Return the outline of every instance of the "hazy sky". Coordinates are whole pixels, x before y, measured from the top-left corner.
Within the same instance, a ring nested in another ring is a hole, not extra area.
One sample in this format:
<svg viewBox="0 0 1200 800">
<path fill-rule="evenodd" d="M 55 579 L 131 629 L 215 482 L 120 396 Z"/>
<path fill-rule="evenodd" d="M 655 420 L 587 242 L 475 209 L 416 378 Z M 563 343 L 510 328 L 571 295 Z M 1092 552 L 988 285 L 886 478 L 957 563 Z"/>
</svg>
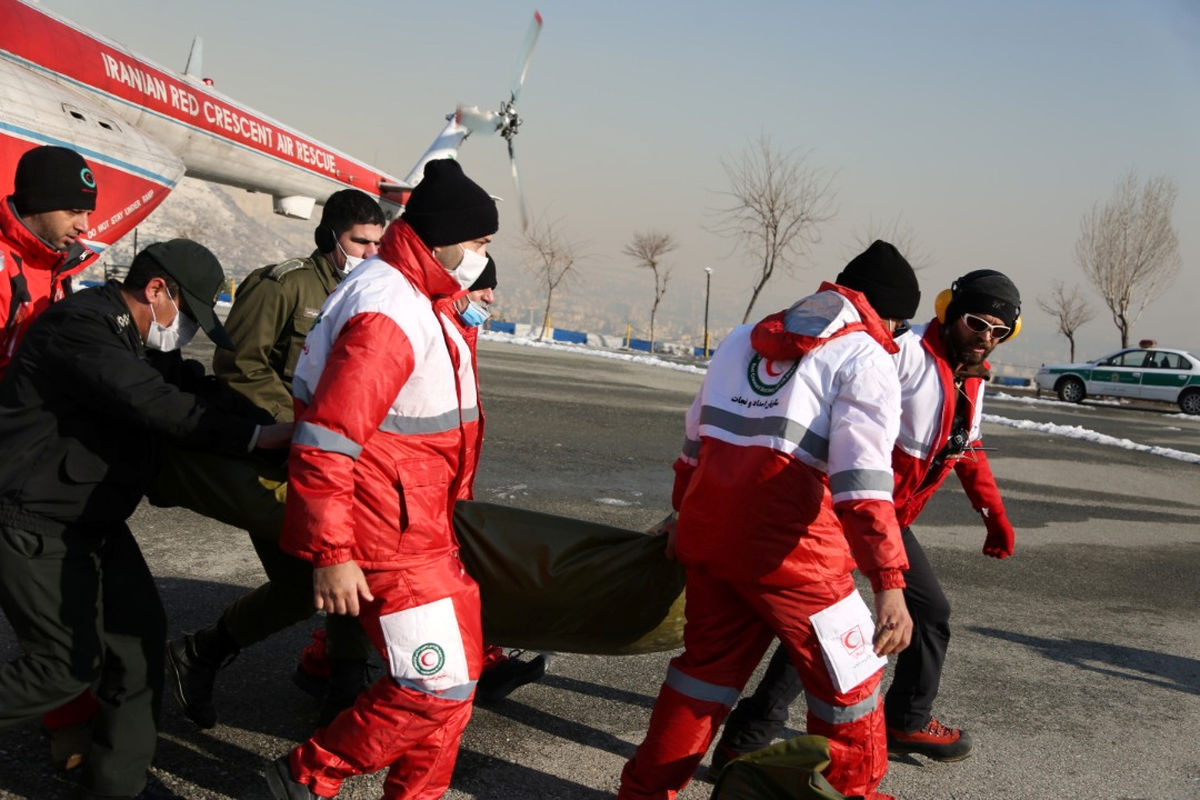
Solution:
<svg viewBox="0 0 1200 800">
<path fill-rule="evenodd" d="M 809 163 L 835 172 L 838 214 L 794 277 L 773 278 L 754 310 L 757 317 L 784 306 L 833 276 L 853 253 L 856 233 L 899 218 L 931 260 L 922 272 L 922 317 L 929 317 L 937 292 L 970 268 L 991 267 L 1013 276 L 1024 296 L 1024 333 L 997 353 L 998 360 L 1027 365 L 1066 358 L 1066 343 L 1034 302 L 1055 278 L 1084 285 L 1098 315 L 1081 331 L 1079 356 L 1093 357 L 1117 348 L 1119 337 L 1098 295 L 1086 285 L 1073 256 L 1081 218 L 1128 172 L 1171 178 L 1180 188 L 1174 215 L 1184 269 L 1168 294 L 1148 307 L 1133 334 L 1200 352 L 1196 323 L 1200 284 L 1200 4 L 1195 0 L 947 2 L 540 2 L 545 24 L 519 105 L 525 124 L 517 139 L 523 181 L 533 213 L 553 217 L 591 255 L 571 293 L 576 296 L 627 284 L 631 298 L 650 295 L 650 273 L 635 270 L 620 251 L 635 230 L 662 229 L 680 240 L 663 314 L 695 316 L 700 331 L 705 265 L 713 268 L 711 326 L 739 323 L 752 282 L 731 241 L 710 233 L 726 182 L 720 165 L 765 133 L 780 147 L 808 153 Z M 507 93 L 534 5 L 506 0 L 462 0 L 453 3 L 116 0 L 44 0 L 43 5 L 171 69 L 182 70 L 193 34 L 203 35 L 205 71 L 227 95 L 367 161 L 403 176 L 459 102 L 494 109 Z M 497 195 L 513 197 L 501 140 L 471 139 L 460 151 L 465 170 Z M 496 257 L 515 262 L 516 204 L 504 203 Z"/>
</svg>

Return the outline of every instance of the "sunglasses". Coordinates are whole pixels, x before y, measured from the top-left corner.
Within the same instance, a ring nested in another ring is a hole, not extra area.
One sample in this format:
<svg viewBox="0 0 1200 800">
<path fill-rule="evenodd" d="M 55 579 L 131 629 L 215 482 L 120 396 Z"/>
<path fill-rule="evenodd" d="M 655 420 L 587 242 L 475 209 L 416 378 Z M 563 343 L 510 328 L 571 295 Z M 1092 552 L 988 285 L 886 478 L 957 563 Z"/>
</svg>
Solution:
<svg viewBox="0 0 1200 800">
<path fill-rule="evenodd" d="M 992 338 L 998 340 L 1005 338 L 1012 330 L 1012 326 L 1002 325 L 995 325 L 990 323 L 978 316 L 968 313 L 964 313 L 961 318 L 968 329 L 977 333 L 989 333 Z"/>
</svg>

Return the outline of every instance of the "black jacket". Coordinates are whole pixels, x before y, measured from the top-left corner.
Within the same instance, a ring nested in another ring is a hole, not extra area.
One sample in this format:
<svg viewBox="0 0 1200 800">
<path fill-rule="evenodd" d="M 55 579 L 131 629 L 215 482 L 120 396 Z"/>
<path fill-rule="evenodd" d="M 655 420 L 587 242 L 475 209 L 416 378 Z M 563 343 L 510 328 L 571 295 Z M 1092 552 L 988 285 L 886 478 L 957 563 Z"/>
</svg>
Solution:
<svg viewBox="0 0 1200 800">
<path fill-rule="evenodd" d="M 142 343 L 116 281 L 80 292 L 52 305 L 34 322 L 0 383 L 0 519 L 35 531 L 50 532 L 72 528 L 101 527 L 128 519 L 139 503 L 156 469 L 156 440 L 161 434 L 187 445 L 244 452 L 255 425 L 171 384 L 145 358 Z"/>
</svg>

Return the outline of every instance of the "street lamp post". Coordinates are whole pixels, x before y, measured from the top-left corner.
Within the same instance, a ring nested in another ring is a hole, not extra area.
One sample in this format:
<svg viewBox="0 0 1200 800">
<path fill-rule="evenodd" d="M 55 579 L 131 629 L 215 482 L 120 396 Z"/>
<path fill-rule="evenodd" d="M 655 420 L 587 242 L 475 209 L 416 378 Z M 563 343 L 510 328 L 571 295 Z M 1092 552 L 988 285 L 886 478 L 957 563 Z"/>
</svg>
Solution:
<svg viewBox="0 0 1200 800">
<path fill-rule="evenodd" d="M 708 322 L 710 293 L 712 269 L 705 266 L 704 270 L 706 274 L 706 290 L 704 320 L 704 341 L 703 348 L 704 358 L 709 358 L 709 339 Z"/>
</svg>

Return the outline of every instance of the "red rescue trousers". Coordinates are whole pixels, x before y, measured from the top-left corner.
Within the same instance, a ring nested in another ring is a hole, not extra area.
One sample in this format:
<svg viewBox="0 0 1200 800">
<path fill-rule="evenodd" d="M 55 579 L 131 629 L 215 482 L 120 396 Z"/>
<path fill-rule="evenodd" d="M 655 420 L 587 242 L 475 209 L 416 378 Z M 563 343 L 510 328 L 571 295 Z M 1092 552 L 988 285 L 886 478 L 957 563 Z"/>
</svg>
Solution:
<svg viewBox="0 0 1200 800">
<path fill-rule="evenodd" d="M 855 588 L 850 574 L 833 581 L 785 587 L 730 582 L 714 578 L 700 567 L 687 568 L 686 618 L 683 653 L 671 660 L 667 677 L 660 691 L 645 739 L 623 770 L 618 800 L 669 800 L 686 786 L 710 745 L 716 731 L 774 638 L 782 640 L 806 688 L 808 732 L 830 739 L 831 763 L 824 776 L 843 794 L 871 797 L 887 769 L 886 735 L 879 689 L 882 670 L 846 693 L 836 691 L 808 617 L 849 595 Z"/>
<path fill-rule="evenodd" d="M 480 674 L 483 650 L 479 588 L 456 557 L 448 557 L 420 567 L 365 573 L 374 600 L 359 611 L 363 628 L 383 658 L 389 672 L 360 695 L 354 705 L 290 753 L 292 776 L 321 797 L 335 797 L 345 777 L 374 772 L 389 766 L 383 797 L 389 800 L 431 800 L 442 797 L 449 787 L 461 735 L 470 717 L 475 684 Z"/>
</svg>

